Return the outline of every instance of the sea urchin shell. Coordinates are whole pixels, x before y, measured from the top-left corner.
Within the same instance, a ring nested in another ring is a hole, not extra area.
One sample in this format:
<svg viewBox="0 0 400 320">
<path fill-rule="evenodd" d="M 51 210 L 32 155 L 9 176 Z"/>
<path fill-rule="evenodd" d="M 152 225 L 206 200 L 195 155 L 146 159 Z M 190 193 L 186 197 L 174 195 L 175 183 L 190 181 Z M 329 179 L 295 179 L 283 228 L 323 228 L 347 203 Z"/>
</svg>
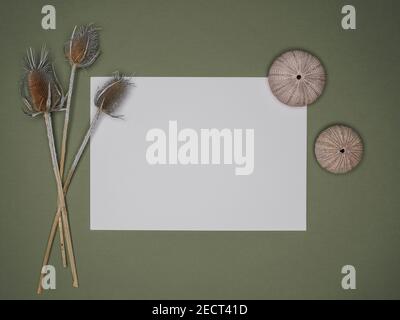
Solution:
<svg viewBox="0 0 400 320">
<path fill-rule="evenodd" d="M 343 125 L 334 125 L 321 132 L 318 137 L 315 144 L 315 155 L 321 167 L 332 173 L 345 173 L 350 171 L 356 167 L 362 159 L 363 151 L 363 143 L 358 133 L 351 128 Z"/>
<path fill-rule="evenodd" d="M 269 70 L 268 77 L 268 81 L 272 92 L 278 100 L 287 105 L 292 106 L 304 106 L 314 103 L 322 93 L 325 86 L 326 78 L 326 74 L 324 68 L 318 58 L 307 52 L 299 50 L 288 51 L 279 56 L 272 64 Z"/>
</svg>

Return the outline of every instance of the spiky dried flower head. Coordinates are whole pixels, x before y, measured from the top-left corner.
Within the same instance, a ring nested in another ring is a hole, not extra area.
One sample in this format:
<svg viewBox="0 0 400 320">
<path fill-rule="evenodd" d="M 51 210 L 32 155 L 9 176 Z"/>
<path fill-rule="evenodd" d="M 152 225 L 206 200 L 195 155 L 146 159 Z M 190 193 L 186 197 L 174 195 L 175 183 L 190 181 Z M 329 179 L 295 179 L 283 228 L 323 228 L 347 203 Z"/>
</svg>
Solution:
<svg viewBox="0 0 400 320">
<path fill-rule="evenodd" d="M 32 48 L 27 49 L 27 55 L 25 59 L 24 72 L 21 84 L 21 96 L 24 103 L 23 112 L 30 116 L 35 116 L 43 113 L 63 110 L 62 107 L 65 101 L 62 89 L 59 83 L 52 65 L 49 60 L 48 52 L 45 47 L 42 47 L 41 54 L 37 56 Z"/>
<path fill-rule="evenodd" d="M 99 33 L 98 35 L 99 28 L 95 27 L 92 23 L 88 25 L 78 26 L 80 27 L 75 26 L 70 39 L 65 46 L 65 54 L 69 61 L 71 65 L 75 65 L 80 68 L 84 68 L 88 67 L 94 63 L 100 53 L 99 46 Z"/>
<path fill-rule="evenodd" d="M 95 96 L 94 102 L 97 107 L 101 109 L 101 111 L 113 117 L 120 117 L 118 116 L 114 115 L 114 111 L 119 107 L 124 99 L 128 93 L 129 89 L 133 84 L 128 77 L 125 77 L 116 72 L 113 78 L 104 84 L 97 92 Z"/>
</svg>

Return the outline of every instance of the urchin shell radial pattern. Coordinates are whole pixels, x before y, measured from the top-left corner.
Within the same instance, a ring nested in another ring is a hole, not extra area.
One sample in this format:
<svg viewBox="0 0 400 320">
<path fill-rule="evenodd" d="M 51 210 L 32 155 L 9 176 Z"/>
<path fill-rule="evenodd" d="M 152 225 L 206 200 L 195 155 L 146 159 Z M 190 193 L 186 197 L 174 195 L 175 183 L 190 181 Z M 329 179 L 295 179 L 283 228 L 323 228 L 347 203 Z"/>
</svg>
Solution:
<svg viewBox="0 0 400 320">
<path fill-rule="evenodd" d="M 315 144 L 315 155 L 321 167 L 332 173 L 345 173 L 350 171 L 356 167 L 362 159 L 363 153 L 363 143 L 358 133 L 351 128 L 343 125 L 334 125 L 321 132 L 318 137 Z"/>
<path fill-rule="evenodd" d="M 284 53 L 277 58 L 272 64 L 269 70 L 268 77 L 268 81 L 272 92 L 278 100 L 287 105 L 292 106 L 305 106 L 314 103 L 322 93 L 326 82 L 326 75 L 325 70 L 318 58 L 307 52 L 299 50 L 292 50 Z"/>
</svg>

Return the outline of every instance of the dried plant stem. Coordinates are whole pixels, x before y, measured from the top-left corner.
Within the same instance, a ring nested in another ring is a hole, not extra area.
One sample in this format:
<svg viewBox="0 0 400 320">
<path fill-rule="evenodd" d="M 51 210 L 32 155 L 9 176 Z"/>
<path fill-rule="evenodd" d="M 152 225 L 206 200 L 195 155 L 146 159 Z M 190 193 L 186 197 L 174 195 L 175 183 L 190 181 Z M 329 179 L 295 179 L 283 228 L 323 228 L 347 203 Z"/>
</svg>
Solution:
<svg viewBox="0 0 400 320">
<path fill-rule="evenodd" d="M 64 193 L 57 158 L 54 141 L 54 137 L 53 132 L 50 113 L 46 112 L 45 111 L 44 115 L 47 132 L 48 140 L 52 163 L 54 173 L 57 185 L 58 199 L 58 206 L 61 212 L 62 223 L 64 227 L 66 241 L 67 245 L 68 257 L 70 261 L 73 280 L 73 286 L 78 288 L 78 281 L 75 262 L 69 225 L 66 206 L 65 203 Z M 42 267 L 40 271 L 42 270 L 43 266 L 47 265 L 49 258 L 52 245 L 52 241 L 48 241 L 45 254 L 43 261 Z M 37 292 L 40 294 L 42 291 L 42 284 L 43 274 L 40 272 L 39 286 Z M 58 226 L 58 218 L 53 224 L 51 231 L 54 240 L 55 230 L 52 228 Z"/>
<path fill-rule="evenodd" d="M 62 261 L 63 267 L 66 268 L 67 266 L 67 260 L 65 250 L 64 234 L 61 217 L 58 220 L 58 224 L 60 241 L 60 245 Z"/>
<path fill-rule="evenodd" d="M 70 109 L 72 97 L 74 83 L 76 70 L 76 64 L 73 64 L 71 68 L 69 87 L 67 99 L 67 103 L 65 113 L 63 132 L 62 141 L 61 151 L 60 166 L 60 176 L 62 180 L 64 172 L 65 165 L 66 151 L 67 145 L 67 141 L 69 122 Z"/>
<path fill-rule="evenodd" d="M 64 189 L 66 193 L 68 189 L 71 182 L 71 180 L 76 170 L 76 168 L 78 164 L 90 138 L 93 132 L 100 117 L 101 113 L 101 108 L 98 108 L 95 115 L 94 116 L 86 133 L 78 151 L 75 156 L 73 162 L 69 171 L 68 172 L 67 177 L 64 184 Z"/>
<path fill-rule="evenodd" d="M 77 65 L 72 63 L 69 85 L 65 115 L 64 119 L 64 123 L 62 141 L 61 149 L 60 166 L 60 175 L 61 179 L 63 178 L 65 165 L 66 155 L 67 142 L 69 123 L 69 119 L 71 103 L 73 90 L 76 71 Z M 60 239 L 60 247 L 62 259 L 63 266 L 66 267 L 67 265 L 65 250 L 63 235 L 62 220 L 60 215 L 58 222 L 59 231 Z"/>
</svg>

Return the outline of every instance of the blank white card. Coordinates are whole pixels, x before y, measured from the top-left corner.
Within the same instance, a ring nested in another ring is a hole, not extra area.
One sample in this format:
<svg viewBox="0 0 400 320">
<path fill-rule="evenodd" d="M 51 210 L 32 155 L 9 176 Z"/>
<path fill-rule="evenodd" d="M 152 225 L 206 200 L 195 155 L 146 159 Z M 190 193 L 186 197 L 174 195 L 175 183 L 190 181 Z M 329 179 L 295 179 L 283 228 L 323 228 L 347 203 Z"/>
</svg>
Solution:
<svg viewBox="0 0 400 320">
<path fill-rule="evenodd" d="M 90 226 L 92 230 L 306 230 L 306 188 L 307 112 L 305 107 L 289 107 L 281 103 L 272 95 L 266 78 L 137 77 L 132 79 L 135 85 L 116 113 L 123 116 L 123 120 L 103 115 L 90 142 Z M 93 102 L 95 93 L 108 79 L 103 77 L 93 77 L 91 81 L 91 108 L 92 116 L 96 108 Z"/>
</svg>

